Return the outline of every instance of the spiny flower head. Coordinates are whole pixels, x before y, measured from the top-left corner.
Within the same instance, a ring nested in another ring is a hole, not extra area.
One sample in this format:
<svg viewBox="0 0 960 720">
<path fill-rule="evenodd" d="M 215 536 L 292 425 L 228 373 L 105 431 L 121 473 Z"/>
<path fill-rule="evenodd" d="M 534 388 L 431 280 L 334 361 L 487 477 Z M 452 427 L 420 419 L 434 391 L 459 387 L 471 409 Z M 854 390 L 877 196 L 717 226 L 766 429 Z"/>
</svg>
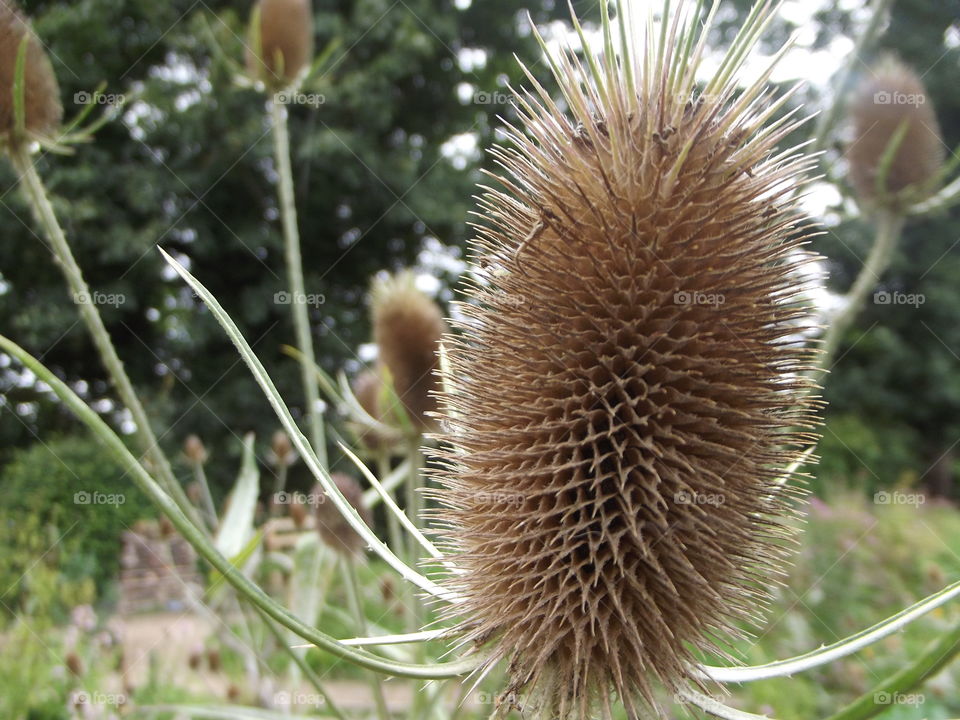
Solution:
<svg viewBox="0 0 960 720">
<path fill-rule="evenodd" d="M 381 372 L 386 368 L 396 394 L 414 427 L 420 430 L 432 427 L 432 421 L 429 414 L 437 408 L 434 393 L 438 388 L 436 374 L 439 344 L 446 327 L 440 307 L 431 299 L 416 287 L 415 277 L 412 272 L 405 271 L 375 280 L 372 291 L 372 320 L 374 328 L 374 340 L 378 346 Z M 387 415 L 389 408 L 380 408 L 381 415 Z"/>
<path fill-rule="evenodd" d="M 10 138 L 15 130 L 16 120 L 13 93 L 18 55 L 22 42 L 27 38 L 23 80 L 24 94 L 23 98 L 24 128 L 28 136 L 46 139 L 52 138 L 60 127 L 63 115 L 58 84 L 47 53 L 26 19 L 12 0 L 4 0 L 0 5 L 0 133 Z"/>
<path fill-rule="evenodd" d="M 268 88 L 275 90 L 291 84 L 312 61 L 314 24 L 310 0 L 259 0 L 254 13 L 254 21 L 250 29 L 251 39 L 247 54 L 247 65 L 250 76 L 264 82 Z M 255 22 L 259 17 L 259 26 Z"/>
<path fill-rule="evenodd" d="M 930 194 L 944 162 L 944 146 L 932 101 L 922 81 L 913 70 L 889 56 L 871 69 L 858 87 L 850 109 L 854 133 L 848 152 L 851 182 L 860 198 L 867 203 L 899 209 Z"/>
<path fill-rule="evenodd" d="M 774 120 L 787 98 L 773 102 L 766 84 L 772 66 L 743 88 L 736 81 L 743 57 L 775 10 L 769 2 L 760 6 L 739 35 L 718 74 L 703 86 L 696 79 L 707 31 L 697 32 L 701 19 L 677 12 L 648 27 L 640 53 L 633 53 L 634 23 L 620 15 L 618 42 L 603 2 L 603 55 L 587 52 L 584 63 L 570 50 L 548 56 L 565 102 L 557 104 L 528 71 L 532 91 L 517 94 L 523 129 L 509 128 L 509 144 L 492 150 L 504 172 L 482 197 L 474 249 L 476 281 L 469 285 L 458 334 L 446 338 L 450 369 L 440 403 L 445 451 L 434 517 L 441 526 L 447 557 L 462 570 L 447 581 L 464 601 L 453 608 L 467 640 L 485 647 L 489 663 L 507 660 L 506 712 L 514 699 L 552 719 L 611 717 L 611 696 L 618 696 L 632 717 L 653 706 L 658 683 L 672 692 L 703 684 L 695 668 L 698 652 L 720 652 L 742 621 L 755 620 L 790 552 L 797 492 L 783 471 L 812 443 L 815 402 L 803 373 L 812 360 L 796 338 L 810 314 L 802 304 L 806 238 L 794 196 L 812 162 L 795 149 L 777 152 L 776 145 L 799 125 L 789 112 Z"/>
</svg>

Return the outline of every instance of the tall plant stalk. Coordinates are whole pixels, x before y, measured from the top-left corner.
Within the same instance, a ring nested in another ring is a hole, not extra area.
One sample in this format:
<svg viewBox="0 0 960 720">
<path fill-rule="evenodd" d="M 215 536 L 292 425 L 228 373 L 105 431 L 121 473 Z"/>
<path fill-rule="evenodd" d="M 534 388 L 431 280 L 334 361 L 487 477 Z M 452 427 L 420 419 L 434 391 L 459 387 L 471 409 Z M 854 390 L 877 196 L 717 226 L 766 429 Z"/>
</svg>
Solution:
<svg viewBox="0 0 960 720">
<path fill-rule="evenodd" d="M 341 561 L 342 574 L 350 610 L 355 619 L 357 632 L 364 635 L 368 632 L 366 616 L 364 612 L 355 561 L 352 557 L 342 556 Z M 389 720 L 390 716 L 381 684 L 378 678 L 373 674 L 368 673 L 367 677 L 380 720 Z"/>
<path fill-rule="evenodd" d="M 291 310 L 295 328 L 297 344 L 302 354 L 300 358 L 301 377 L 306 401 L 311 443 L 322 465 L 327 468 L 327 457 L 323 419 L 319 404 L 319 389 L 315 369 L 315 356 L 308 312 L 300 245 L 300 237 L 295 200 L 286 109 L 274 94 L 270 99 L 276 168 L 279 176 L 279 199 L 284 241 L 289 290 L 291 295 Z"/>
<path fill-rule="evenodd" d="M 25 143 L 19 143 L 10 148 L 10 157 L 23 185 L 28 202 L 37 220 L 50 243 L 57 263 L 61 268 L 73 297 L 98 353 L 124 405 L 131 413 L 136 429 L 136 434 L 143 456 L 152 468 L 164 490 L 174 499 L 178 506 L 198 528 L 205 527 L 196 509 L 190 502 L 174 475 L 169 461 L 163 452 L 151 427 L 146 413 L 117 353 L 61 226 Z"/>
</svg>

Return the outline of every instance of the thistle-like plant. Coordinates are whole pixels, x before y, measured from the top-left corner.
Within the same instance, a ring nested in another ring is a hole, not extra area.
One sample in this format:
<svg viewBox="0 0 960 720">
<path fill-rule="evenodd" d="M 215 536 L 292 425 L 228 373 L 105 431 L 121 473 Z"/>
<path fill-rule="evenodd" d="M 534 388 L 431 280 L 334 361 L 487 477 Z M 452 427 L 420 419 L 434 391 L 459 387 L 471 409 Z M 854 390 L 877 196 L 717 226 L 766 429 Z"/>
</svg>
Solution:
<svg viewBox="0 0 960 720">
<path fill-rule="evenodd" d="M 743 63 L 776 12 L 776 2 L 757 3 L 712 77 L 700 73 L 716 2 L 701 25 L 702 1 L 673 13 L 667 1 L 659 25 L 647 16 L 643 32 L 622 12 L 612 23 L 603 4 L 602 53 L 592 50 L 575 18 L 584 54 L 546 52 L 563 97 L 557 101 L 528 73 L 531 92 L 517 94 L 523 128 L 510 128 L 509 144 L 494 151 L 505 172 L 483 198 L 469 301 L 440 359 L 445 387 L 439 412 L 446 462 L 433 495 L 444 542 L 436 546 L 391 496 L 405 476 L 416 490 L 419 455 L 374 474 L 345 445 L 340 447 L 370 484 L 362 504 L 381 502 L 408 540 L 387 544 L 372 530 L 349 492 L 329 473 L 317 422 L 309 441 L 236 324 L 203 285 L 169 255 L 163 256 L 206 304 L 257 380 L 298 456 L 315 479 L 342 529 L 446 610 L 442 626 L 397 636 L 366 634 L 352 553 L 343 558 L 343 576 L 360 637 L 336 639 L 262 591 L 188 510 L 175 503 L 161 468 L 137 459 L 119 436 L 57 376 L 6 337 L 0 347 L 30 369 L 95 433 L 174 526 L 261 617 L 277 642 L 287 642 L 279 627 L 366 670 L 422 682 L 487 676 L 499 664 L 507 676 L 502 716 L 518 701 L 544 718 L 612 717 L 619 701 L 631 716 L 655 713 L 658 685 L 724 719 L 757 720 L 704 694 L 715 683 L 742 683 L 799 673 L 854 653 L 960 595 L 957 582 L 870 628 L 810 653 L 753 667 L 704 665 L 702 652 L 726 653 L 726 639 L 740 622 L 753 619 L 789 555 L 796 473 L 812 455 L 815 385 L 802 374 L 811 357 L 802 347 L 804 231 L 794 195 L 812 161 L 797 149 L 774 149 L 799 123 L 767 89 L 770 67 L 746 84 L 737 82 Z M 948 662 L 960 650 L 960 626 L 950 629 L 910 664 L 830 719 L 853 720 L 876 714 L 878 693 L 906 692 Z M 382 409 L 366 413 L 343 377 L 338 388 L 304 352 L 296 357 L 335 402 L 373 428 Z M 278 114 L 277 147 L 287 240 L 297 241 L 285 118 Z M 387 646 L 455 638 L 470 651 L 450 658 L 387 652 Z M 423 687 L 409 715 L 431 719 L 445 688 L 437 682 Z M 954 183 L 901 213 L 944 207 L 960 195 Z M 291 659 L 326 699 L 330 715 L 346 718 L 299 653 Z M 43 193 L 33 197 L 45 227 L 66 245 Z M 424 574 L 410 560 L 424 552 L 437 566 Z M 388 717 L 381 686 L 371 681 L 379 714 Z M 205 455 L 195 452 L 192 464 L 200 482 Z M 254 466 L 252 438 L 245 442 L 245 465 Z"/>
<path fill-rule="evenodd" d="M 492 649 L 485 662 L 509 661 L 508 697 L 531 696 L 531 704 L 550 717 L 586 719 L 609 707 L 612 690 L 633 714 L 654 703 L 654 679 L 674 692 L 703 682 L 695 664 L 695 650 L 719 652 L 740 621 L 755 619 L 786 560 L 794 491 L 781 475 L 810 444 L 814 405 L 803 373 L 811 356 L 795 339 L 805 312 L 798 302 L 806 232 L 795 198 L 812 160 L 797 149 L 776 146 L 801 123 L 788 113 L 774 121 L 786 98 L 771 102 L 765 74 L 744 89 L 738 83 L 743 47 L 735 43 L 716 76 L 702 86 L 694 20 L 682 14 L 664 17 L 660 35 L 647 29 L 644 55 L 633 49 L 634 27 L 621 15 L 619 49 L 605 21 L 605 54 L 581 60 L 569 49 L 553 58 L 554 77 L 565 101 L 562 109 L 527 71 L 533 91 L 517 94 L 523 129 L 511 128 L 507 145 L 493 151 L 505 172 L 482 198 L 475 252 L 478 282 L 470 286 L 459 335 L 450 338 L 441 440 L 450 444 L 435 516 L 446 529 L 447 558 L 464 571 L 448 583 L 465 601 L 454 610 L 466 639 Z M 765 5 L 742 32 L 746 38 L 768 20 L 771 6 Z"/>
</svg>

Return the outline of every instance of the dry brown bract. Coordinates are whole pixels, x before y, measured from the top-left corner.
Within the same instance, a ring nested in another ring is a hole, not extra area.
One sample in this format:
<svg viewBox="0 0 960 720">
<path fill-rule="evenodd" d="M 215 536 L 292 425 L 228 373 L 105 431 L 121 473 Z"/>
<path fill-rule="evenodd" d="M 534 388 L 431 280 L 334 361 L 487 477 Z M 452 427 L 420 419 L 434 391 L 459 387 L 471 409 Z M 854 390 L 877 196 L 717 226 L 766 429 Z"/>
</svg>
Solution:
<svg viewBox="0 0 960 720">
<path fill-rule="evenodd" d="M 774 155 L 775 144 L 796 127 L 791 118 L 770 126 L 772 112 L 762 83 L 738 93 L 731 79 L 699 97 L 694 90 L 695 62 L 679 67 L 687 23 L 668 32 L 662 65 L 657 66 L 658 46 L 615 67 L 598 58 L 600 80 L 567 51 L 555 60 L 568 114 L 540 90 L 520 95 L 519 108 L 525 131 L 511 130 L 510 145 L 492 151 L 505 169 L 503 191 L 487 190 L 475 243 L 477 283 L 470 285 L 459 335 L 450 337 L 450 392 L 441 396 L 441 413 L 450 431 L 438 438 L 448 444 L 435 518 L 445 529 L 448 557 L 467 572 L 448 581 L 466 600 L 454 609 L 469 640 L 488 645 L 491 661 L 507 659 L 509 679 L 502 712 L 515 700 L 549 718 L 610 717 L 613 692 L 633 715 L 653 706 L 656 681 L 671 691 L 698 684 L 693 652 L 720 651 L 739 621 L 756 618 L 790 551 L 796 492 L 777 482 L 784 470 L 812 440 L 813 402 L 799 373 L 811 362 L 795 336 L 808 315 L 800 301 L 804 235 L 793 195 L 811 161 L 792 150 Z"/>
</svg>

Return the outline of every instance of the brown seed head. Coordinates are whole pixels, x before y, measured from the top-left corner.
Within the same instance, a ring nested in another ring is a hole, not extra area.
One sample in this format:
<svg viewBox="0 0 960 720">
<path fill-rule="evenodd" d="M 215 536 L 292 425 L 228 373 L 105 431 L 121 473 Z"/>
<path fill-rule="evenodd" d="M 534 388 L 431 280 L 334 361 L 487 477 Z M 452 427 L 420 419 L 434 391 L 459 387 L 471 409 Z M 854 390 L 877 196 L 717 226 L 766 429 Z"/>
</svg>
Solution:
<svg viewBox="0 0 960 720">
<path fill-rule="evenodd" d="M 24 114 L 26 131 L 34 137 L 51 138 L 55 135 L 61 124 L 63 113 L 58 85 L 51 63 L 43 46 L 13 0 L 0 3 L 0 133 L 8 136 L 15 128 L 15 111 L 12 97 L 18 52 L 23 38 L 28 37 L 24 70 Z"/>
<path fill-rule="evenodd" d="M 277 467 L 288 467 L 296 462 L 298 455 L 294 449 L 288 435 L 282 430 L 278 430 L 273 433 L 271 444 L 271 450 L 270 461 Z"/>
<path fill-rule="evenodd" d="M 326 495 L 321 485 L 317 484 L 312 492 L 315 498 L 325 498 L 325 502 L 317 502 L 316 508 L 317 529 L 323 542 L 336 551 L 346 555 L 359 555 L 363 553 L 364 542 L 350 526 Z M 354 478 L 342 473 L 333 473 L 331 477 L 339 490 L 367 524 L 370 524 L 370 514 L 363 502 L 363 493 L 361 487 Z"/>
<path fill-rule="evenodd" d="M 440 404 L 447 447 L 434 516 L 444 530 L 446 557 L 466 572 L 447 581 L 465 600 L 452 609 L 468 639 L 488 646 L 490 661 L 507 660 L 507 698 L 527 698 L 529 707 L 552 719 L 610 717 L 611 695 L 619 697 L 631 717 L 649 717 L 657 682 L 672 691 L 699 684 L 695 652 L 720 652 L 741 621 L 754 620 L 789 554 L 797 490 L 779 481 L 785 467 L 811 444 L 814 404 L 802 372 L 811 360 L 796 339 L 810 312 L 800 305 L 802 266 L 809 261 L 794 195 L 812 161 L 791 150 L 777 154 L 775 144 L 798 126 L 791 118 L 768 131 L 768 96 L 762 83 L 738 90 L 735 76 L 699 99 L 695 94 L 697 65 L 678 56 L 700 19 L 688 17 L 666 34 L 666 47 L 643 48 L 616 64 L 598 58 L 599 78 L 569 50 L 556 57 L 556 77 L 570 111 L 561 110 L 528 73 L 536 91 L 517 96 L 524 131 L 510 129 L 509 145 L 492 151 L 505 170 L 500 191 L 487 190 L 474 247 L 479 281 L 468 286 L 459 335 L 446 337 L 451 369 Z"/>
<path fill-rule="evenodd" d="M 247 52 L 247 65 L 250 76 L 263 81 L 269 88 L 278 89 L 290 84 L 312 62 L 313 48 L 313 17 L 310 0 L 260 0 L 258 4 L 260 23 L 260 57 L 255 56 L 255 31 L 251 31 L 251 42 Z"/>
<path fill-rule="evenodd" d="M 944 146 L 932 101 L 919 77 L 909 68 L 888 57 L 863 78 L 850 107 L 854 136 L 848 151 L 851 182 L 862 201 L 901 210 L 904 204 L 930 194 L 934 189 L 932 181 L 936 179 L 944 161 Z M 878 178 L 887 148 L 898 132 L 904 133 L 889 164 L 883 186 L 878 189 Z M 909 199 L 903 196 L 909 187 Z"/>
<path fill-rule="evenodd" d="M 195 434 L 190 434 L 184 442 L 184 454 L 192 464 L 203 464 L 207 461 L 208 455 L 202 440 Z"/>
<path fill-rule="evenodd" d="M 414 274 L 403 272 L 375 281 L 372 292 L 372 317 L 375 341 L 379 348 L 380 362 L 389 372 L 394 389 L 415 428 L 424 429 L 432 427 L 434 423 L 428 414 L 436 409 L 435 391 L 439 389 L 436 374 L 439 344 L 446 327 L 440 307 L 416 287 Z M 389 408 L 381 408 L 381 416 L 390 417 Z"/>
</svg>

